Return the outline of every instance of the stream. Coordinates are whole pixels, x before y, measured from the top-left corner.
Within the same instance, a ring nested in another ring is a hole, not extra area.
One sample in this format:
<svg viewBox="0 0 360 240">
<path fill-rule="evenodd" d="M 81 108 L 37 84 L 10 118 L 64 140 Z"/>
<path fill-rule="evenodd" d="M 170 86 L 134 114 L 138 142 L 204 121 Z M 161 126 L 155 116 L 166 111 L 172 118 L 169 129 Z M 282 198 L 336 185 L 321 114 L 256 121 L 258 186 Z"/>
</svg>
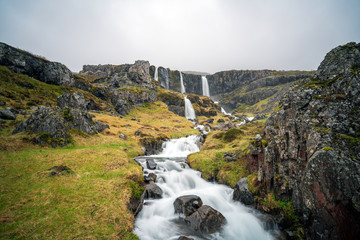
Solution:
<svg viewBox="0 0 360 240">
<path fill-rule="evenodd" d="M 134 233 L 138 235 L 141 240 L 166 240 L 164 239 L 176 240 L 181 236 L 186 236 L 198 240 L 208 239 L 225 240 L 243 239 L 244 240 L 252 239 L 257 240 L 274 239 L 278 232 L 275 224 L 267 224 L 259 219 L 264 219 L 264 215 L 260 213 L 252 208 L 247 207 L 239 202 L 232 200 L 233 191 L 230 187 L 220 184 L 206 181 L 201 178 L 201 173 L 190 168 L 186 163 L 188 154 L 198 152 L 200 147 L 200 136 L 194 135 L 186 137 L 170 140 L 164 143 L 162 152 L 157 155 L 136 157 L 136 161 L 140 163 L 144 168 L 144 174 L 153 173 L 157 174 L 156 184 L 163 190 L 162 199 L 155 199 L 145 200 L 143 208 L 136 217 Z M 226 223 L 220 231 L 212 234 L 206 234 L 192 230 L 183 220 L 183 215 L 174 212 L 174 208 L 173 204 L 176 198 L 185 195 L 198 195 L 202 200 L 204 205 L 208 205 L 222 213 L 226 219 Z M 148 169 L 146 163 L 146 159 L 153 159 L 157 165 L 155 170 Z"/>
</svg>

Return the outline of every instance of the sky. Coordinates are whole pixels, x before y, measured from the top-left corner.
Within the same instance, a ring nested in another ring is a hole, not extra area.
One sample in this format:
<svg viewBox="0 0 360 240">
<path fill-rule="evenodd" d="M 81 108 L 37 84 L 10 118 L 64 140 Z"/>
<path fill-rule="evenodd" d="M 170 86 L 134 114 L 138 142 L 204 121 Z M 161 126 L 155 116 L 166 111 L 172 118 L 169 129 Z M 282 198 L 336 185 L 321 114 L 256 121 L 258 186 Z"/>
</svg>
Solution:
<svg viewBox="0 0 360 240">
<path fill-rule="evenodd" d="M 256 70 L 263 69 L 286 70 L 315 70 L 328 52 L 333 48 L 351 41 L 360 43 L 360 0 L 50 0 L 0 0 L 0 41 L 45 57 L 50 60 L 63 63 L 74 72 L 80 71 L 85 64 L 117 64 L 132 63 L 136 60 L 148 60 L 152 65 L 168 67 L 175 70 L 188 71 L 199 71 L 211 73 L 226 70 Z"/>
</svg>

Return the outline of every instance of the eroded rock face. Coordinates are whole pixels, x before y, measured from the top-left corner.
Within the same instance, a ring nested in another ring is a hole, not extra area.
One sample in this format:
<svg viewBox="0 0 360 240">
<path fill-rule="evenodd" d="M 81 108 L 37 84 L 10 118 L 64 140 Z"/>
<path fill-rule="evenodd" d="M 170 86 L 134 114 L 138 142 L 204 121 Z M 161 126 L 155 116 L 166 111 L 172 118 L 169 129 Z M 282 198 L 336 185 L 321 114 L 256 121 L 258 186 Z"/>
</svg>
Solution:
<svg viewBox="0 0 360 240">
<path fill-rule="evenodd" d="M 233 199 L 241 202 L 247 205 L 251 205 L 254 204 L 254 198 L 252 194 L 249 190 L 247 186 L 247 183 L 246 178 L 241 178 L 236 184 L 233 195 Z"/>
<path fill-rule="evenodd" d="M 92 93 L 102 99 L 108 99 L 114 105 L 116 112 L 122 115 L 126 115 L 130 109 L 136 106 L 143 106 L 144 103 L 156 101 L 157 99 L 157 91 L 155 86 L 151 81 L 149 70 L 150 65 L 148 61 L 137 60 L 134 64 L 112 65 L 84 65 L 81 74 L 89 75 L 96 78 L 92 84 L 97 87 L 95 92 Z"/>
<path fill-rule="evenodd" d="M 201 198 L 195 195 L 185 195 L 187 196 L 182 196 L 177 198 L 174 202 L 173 205 L 174 205 L 175 213 L 182 213 L 186 216 L 188 216 L 192 214 L 198 209 L 202 206 L 203 202 L 202 202 Z"/>
<path fill-rule="evenodd" d="M 55 62 L 51 62 L 41 57 L 37 56 L 16 48 L 10 46 L 4 43 L 0 43 L 0 65 L 6 66 L 11 70 L 17 73 L 25 74 L 33 77 L 38 80 L 49 84 L 71 86 L 76 86 L 76 82 L 73 77 L 71 71 L 67 67 L 62 64 Z"/>
<path fill-rule="evenodd" d="M 296 210 L 307 229 L 307 237 L 311 239 L 360 239 L 360 233 L 360 123 L 360 77 L 359 73 L 360 59 L 360 44 L 350 43 L 346 45 L 337 47 L 327 54 L 313 78 L 303 82 L 286 94 L 280 103 L 281 109 L 267 120 L 265 132 L 269 143 L 267 147 L 260 149 L 253 147 L 250 162 L 252 162 L 252 169 L 257 168 L 259 181 L 264 185 L 267 192 L 274 191 L 276 199 L 286 201 L 291 200 Z"/>
<path fill-rule="evenodd" d="M 210 234 L 220 230 L 221 227 L 226 223 L 226 219 L 225 218 L 222 214 L 211 207 L 207 205 L 202 205 L 199 209 L 189 216 L 185 217 L 185 221 L 193 230 L 198 231 L 205 233 L 209 233 Z"/>
<path fill-rule="evenodd" d="M 92 134 L 103 131 L 106 128 L 110 127 L 98 121 L 93 121 L 92 116 L 87 112 L 84 97 L 80 92 L 76 92 L 72 94 L 66 93 L 58 97 L 58 103 L 61 107 L 57 106 L 53 108 L 42 106 L 25 121 L 18 125 L 12 133 L 15 134 L 24 131 L 30 131 L 31 133 L 40 134 L 36 141 L 38 143 L 42 144 L 51 139 L 53 145 L 63 146 L 67 145 L 70 137 L 69 132 L 70 128 Z"/>
</svg>

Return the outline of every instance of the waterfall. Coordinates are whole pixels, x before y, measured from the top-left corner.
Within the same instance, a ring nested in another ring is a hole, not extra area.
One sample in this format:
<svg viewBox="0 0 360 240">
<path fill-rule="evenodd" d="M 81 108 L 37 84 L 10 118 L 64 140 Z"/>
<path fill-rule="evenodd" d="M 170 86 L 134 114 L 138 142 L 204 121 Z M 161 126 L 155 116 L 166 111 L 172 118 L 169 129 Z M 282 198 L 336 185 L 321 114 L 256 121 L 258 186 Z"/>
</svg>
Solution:
<svg viewBox="0 0 360 240">
<path fill-rule="evenodd" d="M 194 135 L 184 138 L 174 139 L 164 143 L 164 150 L 158 155 L 137 157 L 136 161 L 142 165 L 145 174 L 153 173 L 157 175 L 156 183 L 162 190 L 162 199 L 146 199 L 142 209 L 136 217 L 134 233 L 138 235 L 141 240 L 147 240 L 162 239 L 175 240 L 183 235 L 196 240 L 231 240 L 235 239 L 252 240 L 271 240 L 279 233 L 275 227 L 267 226 L 268 230 L 264 230 L 265 224 L 259 219 L 264 219 L 264 215 L 251 208 L 249 208 L 238 202 L 232 200 L 233 191 L 230 187 L 212 182 L 208 182 L 201 178 L 201 173 L 190 168 L 186 162 L 186 155 L 199 151 L 199 136 Z M 205 234 L 192 230 L 189 226 L 185 225 L 181 215 L 175 213 L 173 204 L 176 198 L 185 195 L 196 195 L 200 197 L 204 205 L 208 205 L 222 213 L 226 219 L 226 223 L 221 231 L 211 234 Z M 146 162 L 148 160 L 154 160 L 157 166 L 155 170 L 148 169 Z"/>
<path fill-rule="evenodd" d="M 185 117 L 190 120 L 195 120 L 196 118 L 195 110 L 194 109 L 190 100 L 185 96 L 184 98 L 185 104 Z"/>
<path fill-rule="evenodd" d="M 207 76 L 202 76 L 202 83 L 203 95 L 206 96 L 210 97 L 210 92 L 207 78 L 205 77 Z"/>
<path fill-rule="evenodd" d="M 182 73 L 179 71 L 180 77 L 181 89 L 181 93 L 185 93 L 185 86 L 184 86 Z"/>
<path fill-rule="evenodd" d="M 154 80 L 157 81 L 158 81 L 158 67 L 155 67 Z"/>
</svg>

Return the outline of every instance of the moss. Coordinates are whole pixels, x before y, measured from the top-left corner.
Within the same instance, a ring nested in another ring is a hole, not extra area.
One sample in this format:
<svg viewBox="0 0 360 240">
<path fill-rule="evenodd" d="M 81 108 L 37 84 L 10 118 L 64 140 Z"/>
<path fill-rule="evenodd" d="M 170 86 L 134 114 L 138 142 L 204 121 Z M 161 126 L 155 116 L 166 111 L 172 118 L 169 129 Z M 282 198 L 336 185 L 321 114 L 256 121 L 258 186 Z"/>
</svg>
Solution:
<svg viewBox="0 0 360 240">
<path fill-rule="evenodd" d="M 327 134 L 329 133 L 331 129 L 329 128 L 315 127 L 316 130 L 322 133 Z"/>
<path fill-rule="evenodd" d="M 283 105 L 281 104 L 279 105 L 278 106 L 278 107 L 273 110 L 276 112 L 280 111 L 283 107 Z"/>
<path fill-rule="evenodd" d="M 329 151 L 333 151 L 334 149 L 330 147 L 326 146 L 327 147 L 323 147 L 322 150 Z"/>
<path fill-rule="evenodd" d="M 135 93 L 139 95 L 143 93 L 144 92 L 150 92 L 150 90 L 144 88 L 133 86 L 126 86 L 128 87 L 124 87 L 118 88 L 118 90 L 123 91 L 127 91 Z"/>
<path fill-rule="evenodd" d="M 268 141 L 266 139 L 262 139 L 264 140 L 261 140 L 262 146 L 265 147 L 268 145 Z"/>
<path fill-rule="evenodd" d="M 227 142 L 231 142 L 237 138 L 244 133 L 244 132 L 239 129 L 235 128 L 231 129 L 229 129 L 224 135 L 224 140 Z"/>
<path fill-rule="evenodd" d="M 70 114 L 70 110 L 71 109 L 67 108 L 62 111 L 63 115 L 64 118 L 69 121 L 73 121 L 74 120 L 74 116 Z"/>
</svg>

